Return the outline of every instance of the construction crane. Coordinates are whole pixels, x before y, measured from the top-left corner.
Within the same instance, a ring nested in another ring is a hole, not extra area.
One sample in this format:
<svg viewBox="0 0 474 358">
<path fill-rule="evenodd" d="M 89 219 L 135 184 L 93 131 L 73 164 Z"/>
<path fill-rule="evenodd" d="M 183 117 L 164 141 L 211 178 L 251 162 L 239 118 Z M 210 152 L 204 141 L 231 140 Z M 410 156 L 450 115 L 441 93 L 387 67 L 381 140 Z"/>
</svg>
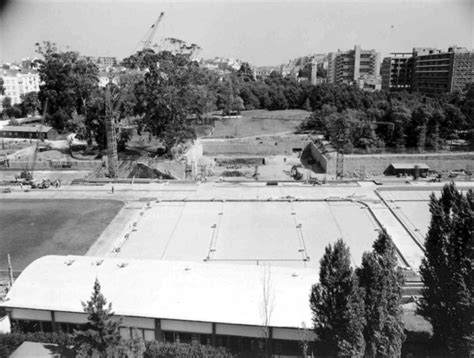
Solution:
<svg viewBox="0 0 474 358">
<path fill-rule="evenodd" d="M 117 142 L 117 135 L 115 125 L 116 118 L 118 117 L 118 111 L 123 101 L 123 91 L 118 94 L 116 102 L 114 106 L 112 104 L 112 94 L 110 90 L 110 85 L 107 85 L 105 89 L 105 118 L 106 134 L 107 144 L 108 166 L 108 176 L 111 178 L 117 178 L 118 174 L 118 165 Z"/>
<path fill-rule="evenodd" d="M 33 175 L 39 150 L 40 141 L 41 142 L 44 140 L 42 131 L 47 111 L 48 101 L 46 98 L 45 105 L 43 110 L 43 114 L 40 126 L 38 128 L 37 135 L 37 139 L 33 154 L 33 158 L 28 162 L 26 168 L 22 170 L 19 176 L 16 176 L 16 180 L 22 182 L 26 184 L 33 184 Z"/>
<path fill-rule="evenodd" d="M 161 12 L 161 13 L 157 19 L 152 25 L 145 35 L 143 39 L 140 43 L 142 44 L 142 46 L 141 50 L 145 50 L 150 48 L 153 39 L 157 30 L 159 24 L 164 16 L 164 12 Z"/>
</svg>

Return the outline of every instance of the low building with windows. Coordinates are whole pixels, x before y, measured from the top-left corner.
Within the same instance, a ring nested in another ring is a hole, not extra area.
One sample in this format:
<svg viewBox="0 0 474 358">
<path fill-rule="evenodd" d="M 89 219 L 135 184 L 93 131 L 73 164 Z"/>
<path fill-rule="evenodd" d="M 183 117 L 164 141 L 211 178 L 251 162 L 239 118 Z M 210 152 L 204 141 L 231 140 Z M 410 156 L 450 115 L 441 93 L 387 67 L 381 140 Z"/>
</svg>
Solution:
<svg viewBox="0 0 474 358">
<path fill-rule="evenodd" d="M 135 260 L 81 256 L 46 256 L 31 263 L 17 279 L 4 301 L 0 305 L 7 313 L 11 321 L 25 331 L 62 331 L 71 332 L 87 322 L 87 316 L 83 311 L 82 302 L 89 300 L 96 277 L 100 282 L 103 294 L 111 304 L 115 315 L 122 318 L 121 334 L 126 339 L 136 331 L 146 340 L 163 340 L 224 346 L 241 351 L 256 349 L 265 337 L 270 340 L 273 354 L 293 356 L 299 354 L 302 326 L 312 327 L 309 299 L 311 287 L 317 279 L 317 273 L 312 269 L 300 269 L 280 267 L 170 261 Z M 314 334 L 310 330 L 309 335 L 314 340 Z"/>
<path fill-rule="evenodd" d="M 0 138 L 10 138 L 14 139 L 18 138 L 31 139 L 37 139 L 41 137 L 43 139 L 55 140 L 58 136 L 58 132 L 53 128 L 48 126 L 38 125 L 12 126 L 9 125 L 7 126 L 0 127 Z"/>
<path fill-rule="evenodd" d="M 384 174 L 389 175 L 395 175 L 400 176 L 409 175 L 414 176 L 427 175 L 429 170 L 429 166 L 424 163 L 391 163 L 385 171 Z"/>
</svg>

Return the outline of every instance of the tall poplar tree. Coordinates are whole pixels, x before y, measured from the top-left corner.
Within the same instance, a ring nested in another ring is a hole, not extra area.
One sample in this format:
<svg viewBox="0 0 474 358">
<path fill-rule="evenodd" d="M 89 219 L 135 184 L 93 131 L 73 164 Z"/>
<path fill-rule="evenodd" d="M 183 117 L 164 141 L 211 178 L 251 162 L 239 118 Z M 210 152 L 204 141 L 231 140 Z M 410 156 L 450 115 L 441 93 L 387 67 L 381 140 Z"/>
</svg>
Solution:
<svg viewBox="0 0 474 358">
<path fill-rule="evenodd" d="M 106 357 L 113 356 L 120 343 L 121 338 L 119 328 L 122 321 L 113 318 L 112 304 L 107 305 L 107 301 L 101 292 L 101 287 L 98 279 L 96 279 L 90 300 L 86 302 L 82 302 L 84 312 L 88 314 L 88 322 L 85 331 L 75 331 L 75 344 L 80 356 L 89 357 L 97 353 L 101 357 Z"/>
<path fill-rule="evenodd" d="M 366 317 L 366 324 L 364 330 L 364 336 L 366 344 L 365 357 L 400 357 L 402 345 L 405 338 L 402 319 L 401 300 L 402 294 L 403 276 L 397 265 L 396 251 L 393 243 L 386 231 L 382 230 L 373 245 L 373 251 L 363 253 L 361 268 L 356 271 L 359 278 L 360 285 L 364 292 L 364 298 Z"/>
<path fill-rule="evenodd" d="M 474 261 L 474 196 L 471 189 L 464 195 L 451 183 L 444 186 L 439 198 L 432 194 L 430 200 L 431 223 L 425 241 L 425 256 L 422 261 L 420 271 L 424 287 L 418 309 L 419 313 L 431 322 L 434 336 L 433 341 L 438 344 L 445 350 L 443 354 L 458 357 L 466 357 L 474 352 L 474 275 L 473 271 Z"/>
<path fill-rule="evenodd" d="M 320 352 L 329 356 L 348 357 L 363 357 L 365 346 L 363 334 L 364 320 L 364 310 L 361 292 L 356 277 L 350 264 L 350 254 L 349 249 L 340 238 L 334 245 L 328 245 L 320 262 L 319 283 L 313 286 L 310 297 L 310 304 L 313 316 L 314 329 L 318 339 Z"/>
</svg>

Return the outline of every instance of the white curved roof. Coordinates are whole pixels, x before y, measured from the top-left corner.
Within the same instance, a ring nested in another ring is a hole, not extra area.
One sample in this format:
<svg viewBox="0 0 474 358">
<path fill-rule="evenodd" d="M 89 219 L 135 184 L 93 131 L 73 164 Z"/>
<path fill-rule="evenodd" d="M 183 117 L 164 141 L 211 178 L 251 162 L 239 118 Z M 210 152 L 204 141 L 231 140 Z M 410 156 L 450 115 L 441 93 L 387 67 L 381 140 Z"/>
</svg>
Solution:
<svg viewBox="0 0 474 358">
<path fill-rule="evenodd" d="M 264 275 L 270 273 L 271 312 L 270 327 L 301 327 L 303 321 L 307 327 L 312 327 L 309 303 L 310 286 L 317 281 L 317 272 L 313 269 L 302 269 L 240 265 L 169 261 L 139 260 L 130 260 L 81 256 L 45 256 L 35 261 L 27 267 L 16 281 L 7 296 L 7 300 L 0 303 L 4 307 L 49 310 L 71 312 L 83 312 L 81 301 L 87 301 L 91 295 L 96 276 L 101 284 L 103 293 L 116 315 L 250 325 L 263 326 L 263 301 Z"/>
</svg>

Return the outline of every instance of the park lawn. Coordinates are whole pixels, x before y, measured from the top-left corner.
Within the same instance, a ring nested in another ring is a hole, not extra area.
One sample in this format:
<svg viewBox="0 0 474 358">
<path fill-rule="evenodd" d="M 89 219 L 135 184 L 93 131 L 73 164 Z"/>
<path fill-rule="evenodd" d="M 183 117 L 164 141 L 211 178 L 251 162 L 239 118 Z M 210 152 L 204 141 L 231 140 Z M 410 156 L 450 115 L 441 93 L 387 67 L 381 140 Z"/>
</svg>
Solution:
<svg viewBox="0 0 474 358">
<path fill-rule="evenodd" d="M 36 259 L 46 255 L 83 255 L 101 234 L 123 206 L 123 202 L 114 200 L 27 200 L 8 199 L 0 201 L 0 270 L 7 270 L 7 253 L 11 256 L 13 270 L 22 270 L 29 264 Z"/>
<path fill-rule="evenodd" d="M 250 110 L 241 112 L 241 118 L 232 118 L 217 120 L 215 123 L 215 127 L 211 137 L 232 137 L 239 138 L 251 136 L 266 135 L 288 132 L 292 132 L 296 131 L 301 123 L 310 116 L 311 112 L 300 110 L 280 110 L 276 111 L 258 110 Z"/>
</svg>

